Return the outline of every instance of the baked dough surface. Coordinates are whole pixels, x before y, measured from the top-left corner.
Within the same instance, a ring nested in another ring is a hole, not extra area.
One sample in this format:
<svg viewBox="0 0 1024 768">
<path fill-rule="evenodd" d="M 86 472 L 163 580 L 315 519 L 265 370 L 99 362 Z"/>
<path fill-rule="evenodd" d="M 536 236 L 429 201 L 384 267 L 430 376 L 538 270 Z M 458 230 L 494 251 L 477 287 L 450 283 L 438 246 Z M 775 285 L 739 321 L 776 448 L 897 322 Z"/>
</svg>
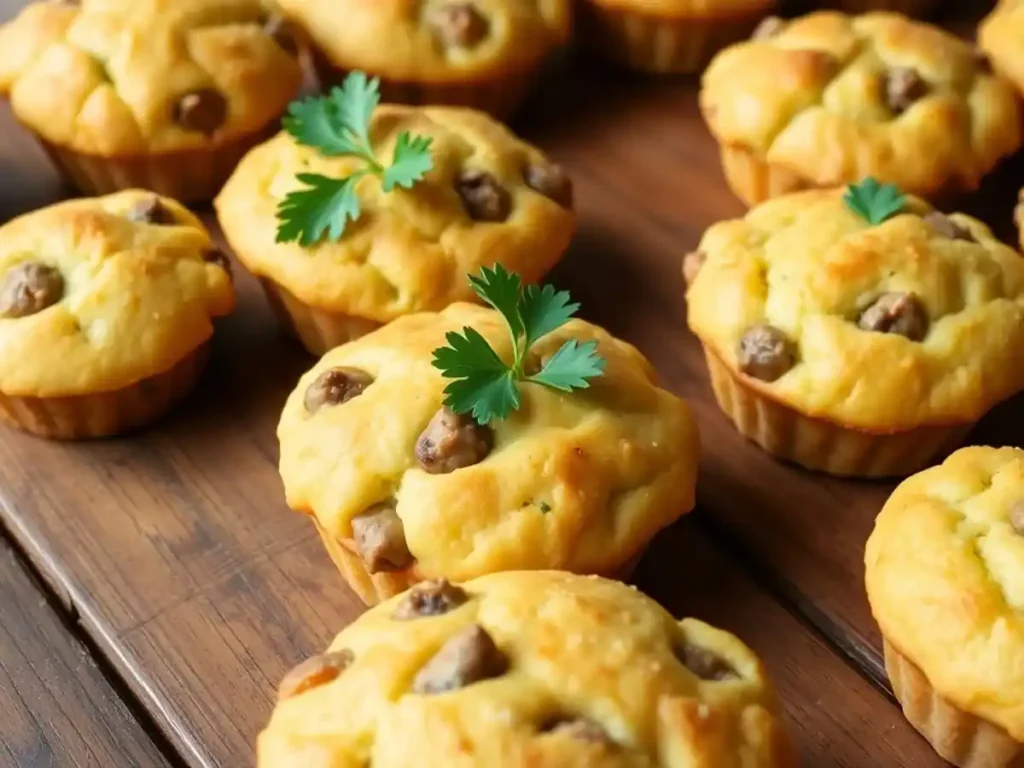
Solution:
<svg viewBox="0 0 1024 768">
<path fill-rule="evenodd" d="M 401 82 L 460 83 L 492 80 L 530 70 L 554 49 L 569 41 L 572 15 L 571 0 L 475 0 L 471 3 L 411 0 L 279 0 L 286 13 L 306 30 L 313 41 L 336 68 L 348 70 L 363 70 L 388 80 Z M 433 33 L 429 20 L 432 13 L 446 5 L 471 5 L 486 19 L 487 31 L 480 41 L 468 47 L 449 47 L 442 44 Z"/>
<path fill-rule="evenodd" d="M 1014 83 L 1018 90 L 1024 93 L 1024 3 L 1019 0 L 1000 0 L 995 9 L 983 20 L 978 29 L 978 41 L 980 46 L 990 58 L 995 69 Z"/>
<path fill-rule="evenodd" d="M 537 356 L 550 355 L 568 339 L 596 340 L 607 363 L 605 375 L 593 380 L 591 389 L 565 394 L 534 384 L 521 385 L 522 406 L 506 420 L 494 424 L 494 447 L 481 462 L 444 474 L 428 474 L 417 464 L 415 442 L 442 404 L 446 379 L 431 365 L 432 351 L 445 344 L 445 333 L 471 326 L 483 335 L 503 359 L 510 359 L 511 346 L 503 319 L 493 310 L 457 303 L 444 311 L 406 316 L 362 338 L 330 351 L 303 377 L 285 405 L 278 429 L 281 449 L 280 468 L 289 507 L 312 514 L 328 533 L 343 541 L 352 538 L 352 519 L 375 504 L 394 499 L 418 577 L 464 579 L 499 570 L 558 568 L 579 572 L 611 573 L 640 551 L 655 533 L 693 508 L 698 454 L 697 432 L 685 402 L 655 385 L 653 369 L 635 348 L 577 319 L 541 339 L 533 348 Z M 346 403 L 309 413 L 303 403 L 307 389 L 323 371 L 336 367 L 356 368 L 375 379 L 363 392 Z"/>
<path fill-rule="evenodd" d="M 351 651 L 351 664 L 334 679 L 280 702 L 258 743 L 258 765 L 262 768 L 405 768 L 416 765 L 456 768 L 669 768 L 789 768 L 798 764 L 779 716 L 774 693 L 760 661 L 736 637 L 691 618 L 676 622 L 666 611 L 634 589 L 617 582 L 556 572 L 505 573 L 463 584 L 469 600 L 446 614 L 408 619 L 393 618 L 402 595 L 370 610 L 345 629 L 330 646 L 336 652 Z M 410 691 L 416 674 L 449 637 L 475 623 L 485 629 L 508 660 L 505 673 L 444 694 L 424 695 Z M 676 657 L 684 645 L 724 661 L 736 674 L 725 680 L 701 679 Z M 551 726 L 584 717 L 607 738 L 579 738 Z"/>
<path fill-rule="evenodd" d="M 23 317 L 0 317 L 0 392 L 10 396 L 56 397 L 114 391 L 168 370 L 212 336 L 212 319 L 230 313 L 236 298 L 229 273 L 216 263 L 205 260 L 215 247 L 208 232 L 196 217 L 175 201 L 161 197 L 161 205 L 177 220 L 172 226 L 132 221 L 125 215 L 139 201 L 152 198 L 153 194 L 133 189 L 104 197 L 68 201 L 21 216 L 0 227 L 0 281 L 17 266 L 33 261 L 58 270 L 64 282 L 59 302 Z"/>
<path fill-rule="evenodd" d="M 940 29 L 890 12 L 850 16 L 835 12 L 816 12 L 786 23 L 776 36 L 735 44 L 718 55 L 703 75 L 700 102 L 702 112 L 719 144 L 747 149 L 771 165 L 793 172 L 816 186 L 827 187 L 871 176 L 898 183 L 904 190 L 926 196 L 943 190 L 973 190 L 1001 158 L 1014 152 L 1022 142 L 1021 117 L 1012 84 L 991 73 L 969 44 Z M 895 113 L 886 103 L 886 76 L 898 68 L 912 69 L 926 84 L 926 91 L 901 113 Z"/>
<path fill-rule="evenodd" d="M 922 217 L 933 209 L 920 199 L 911 199 L 908 211 L 873 227 L 851 212 L 842 201 L 843 189 L 806 191 L 771 200 L 750 211 L 744 218 L 714 224 L 705 234 L 699 247 L 707 259 L 687 293 L 689 325 L 706 347 L 736 370 L 739 339 L 750 327 L 765 322 L 783 331 L 796 344 L 796 364 L 773 383 L 745 377 L 746 384 L 802 413 L 870 432 L 889 433 L 927 425 L 967 424 L 1024 387 L 1024 368 L 1016 363 L 1015 353 L 1024 343 L 1024 260 L 1017 251 L 1000 243 L 983 223 L 958 213 L 948 217 L 971 234 L 973 240 L 953 239 L 940 233 Z M 926 336 L 918 342 L 897 334 L 862 330 L 856 323 L 860 309 L 887 291 L 913 293 L 922 301 L 928 318 Z"/>
<path fill-rule="evenodd" d="M 296 58 L 285 51 L 263 27 L 274 9 L 259 0 L 81 0 L 75 3 L 37 2 L 28 5 L 18 17 L 0 27 L 0 95 L 8 94 L 16 117 L 49 142 L 83 153 L 108 157 L 128 157 L 210 146 L 259 132 L 282 113 L 301 85 L 303 72 Z M 175 106 L 183 96 L 213 88 L 226 102 L 226 114 L 212 135 L 184 128 L 175 120 Z"/>
<path fill-rule="evenodd" d="M 575 232 L 576 214 L 526 185 L 523 174 L 528 164 L 548 165 L 545 155 L 481 112 L 458 108 L 422 108 L 383 104 L 373 112 L 370 135 L 378 157 L 391 158 L 398 135 L 404 131 L 432 138 L 433 170 L 410 190 L 397 188 L 384 194 L 377 176 L 366 176 L 357 186 L 363 216 L 348 226 L 340 242 L 323 242 L 308 249 L 296 243 L 276 243 L 276 208 L 287 193 L 301 187 L 295 174 L 312 172 L 340 179 L 363 167 L 363 161 L 347 157 L 326 158 L 283 133 L 247 154 L 215 202 L 218 219 L 233 250 L 250 271 L 278 283 L 306 304 L 383 323 L 410 312 L 440 309 L 455 301 L 476 300 L 466 276 L 498 262 L 527 282 L 537 282 L 561 257 Z M 476 221 L 468 214 L 457 191 L 456 176 L 467 169 L 489 172 L 510 195 L 511 209 L 507 220 L 498 222 Z"/>
<path fill-rule="evenodd" d="M 873 613 L 885 637 L 902 654 L 919 667 L 935 689 L 958 708 L 1002 727 L 1015 741 L 1024 742 L 1024 514 L 1018 515 L 1022 532 L 1016 532 L 1011 522 L 1011 509 L 1024 503 L 1024 451 L 1012 448 L 969 447 L 957 451 L 944 462 L 904 481 L 894 492 L 879 515 L 866 548 L 866 586 Z"/>
</svg>

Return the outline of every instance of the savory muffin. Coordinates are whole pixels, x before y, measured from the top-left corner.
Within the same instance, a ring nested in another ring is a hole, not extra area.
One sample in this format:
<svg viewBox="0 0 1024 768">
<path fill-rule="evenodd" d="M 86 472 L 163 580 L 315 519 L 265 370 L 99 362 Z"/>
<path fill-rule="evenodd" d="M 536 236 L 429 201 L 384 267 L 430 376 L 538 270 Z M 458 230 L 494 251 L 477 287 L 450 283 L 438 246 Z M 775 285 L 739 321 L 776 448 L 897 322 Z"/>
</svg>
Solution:
<svg viewBox="0 0 1024 768">
<path fill-rule="evenodd" d="M 338 82 L 350 71 L 359 70 L 381 79 L 384 100 L 396 103 L 463 106 L 481 109 L 501 119 L 510 117 L 526 97 L 552 53 L 568 42 L 571 28 L 571 0 L 392 0 L 371 3 L 364 0 L 279 0 L 286 14 L 306 31 L 313 44 L 317 72 L 325 86 Z"/>
<path fill-rule="evenodd" d="M 258 768 L 325 768 L 338 766 L 484 768 L 638 768 L 657 765 L 666 768 L 789 768 L 799 765 L 771 683 L 757 656 L 734 636 L 690 617 L 678 621 L 642 593 L 617 582 L 558 571 L 496 573 L 459 585 L 442 580 L 424 583 L 364 614 L 340 633 L 325 654 L 305 661 L 285 676 L 271 721 L 258 738 Z"/>
<path fill-rule="evenodd" d="M 911 723 L 927 738 L 942 757 L 961 768 L 1005 768 L 1022 764 L 1024 753 L 1024 451 L 1013 448 L 970 447 L 956 452 L 941 464 L 903 481 L 884 506 L 866 547 L 866 586 L 871 608 L 884 636 L 886 667 L 895 693 Z"/>
<path fill-rule="evenodd" d="M 984 224 L 961 214 L 944 215 L 920 199 L 903 197 L 895 188 L 868 181 L 850 188 L 793 193 L 757 206 L 741 219 L 715 224 L 705 233 L 697 256 L 689 256 L 691 281 L 687 294 L 689 326 L 702 341 L 718 403 L 741 431 L 773 455 L 837 475 L 874 476 L 910 474 L 953 446 L 988 409 L 1024 388 L 1024 370 L 1006 354 L 1024 342 L 1024 261 L 1015 250 L 1000 243 Z"/>
<path fill-rule="evenodd" d="M 663 74 L 699 72 L 718 50 L 747 36 L 780 5 L 779 0 L 577 0 L 580 35 L 582 41 L 594 54 L 638 71 Z"/>
<path fill-rule="evenodd" d="M 278 315 L 312 353 L 317 355 L 405 314 L 426 310 L 440 310 L 452 302 L 476 299 L 465 276 L 488 264 L 501 263 L 529 283 L 539 280 L 562 256 L 576 229 L 571 180 L 561 168 L 483 113 L 461 108 L 421 108 L 386 104 L 374 109 L 367 136 L 380 158 L 392 157 L 403 133 L 429 138 L 433 169 L 410 189 L 396 188 L 386 193 L 379 177 L 367 175 L 357 185 L 361 216 L 336 240 L 327 237 L 311 245 L 280 241 L 276 214 L 285 198 L 301 187 L 300 174 L 319 173 L 337 179 L 358 172 L 362 161 L 352 156 L 326 156 L 283 132 L 245 157 L 215 202 L 219 222 L 238 259 L 261 280 Z"/>
<path fill-rule="evenodd" d="M 235 299 L 226 257 L 215 248 L 203 224 L 178 203 L 143 191 L 126 191 L 105 197 L 64 202 L 17 218 L 0 227 L 0 419 L 29 432 L 52 438 L 98 437 L 126 431 L 156 419 L 189 391 L 205 366 L 213 318 L 230 313 Z"/>
<path fill-rule="evenodd" d="M 1014 84 L 1019 93 L 1024 93 L 1024 28 L 1024 3 L 1020 0 L 1000 0 L 993 11 L 983 20 L 978 29 L 978 43 L 980 48 L 989 59 L 994 69 Z"/>
<path fill-rule="evenodd" d="M 1017 150 L 1022 143 L 1021 116 L 1013 85 L 992 73 L 987 61 L 969 44 L 937 28 L 890 12 L 851 16 L 834 12 L 819 12 L 787 22 L 779 22 L 751 40 L 726 49 L 714 59 L 703 76 L 700 108 L 720 148 L 727 181 L 735 193 L 750 206 L 773 196 L 811 187 L 832 187 L 872 176 L 930 200 L 974 189 L 999 160 Z"/>
<path fill-rule="evenodd" d="M 286 404 L 277 430 L 281 449 L 280 468 L 289 507 L 312 516 L 335 563 L 355 592 L 368 604 L 386 598 L 425 578 L 461 580 L 504 569 L 556 569 L 621 576 L 658 531 L 693 508 L 698 449 L 696 430 L 685 402 L 657 386 L 653 368 L 634 347 L 583 321 L 572 320 L 532 345 L 527 367 L 550 358 L 566 341 L 595 342 L 605 361 L 604 373 L 586 389 L 568 393 L 529 383 L 521 385 L 519 409 L 485 426 L 444 406 L 446 380 L 432 362 L 433 353 L 466 326 L 481 335 L 503 361 L 513 354 L 508 329 L 498 311 L 458 302 L 442 312 L 407 315 L 362 338 L 332 350 L 302 377 Z"/>
<path fill-rule="evenodd" d="M 8 94 L 15 117 L 37 136 L 68 180 L 85 193 L 98 194 L 140 186 L 188 202 L 211 200 L 245 151 L 273 131 L 277 121 L 303 81 L 296 36 L 269 5 L 259 0 L 80 0 L 80 2 L 32 2 L 13 20 L 0 27 L 0 95 Z"/>
</svg>

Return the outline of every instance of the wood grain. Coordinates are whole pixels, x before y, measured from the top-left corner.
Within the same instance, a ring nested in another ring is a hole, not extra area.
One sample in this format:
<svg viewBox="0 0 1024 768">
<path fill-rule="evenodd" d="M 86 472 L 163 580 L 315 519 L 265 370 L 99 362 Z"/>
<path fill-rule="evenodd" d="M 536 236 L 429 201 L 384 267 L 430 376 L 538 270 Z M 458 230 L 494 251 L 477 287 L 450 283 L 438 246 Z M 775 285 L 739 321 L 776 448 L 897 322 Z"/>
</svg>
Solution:
<svg viewBox="0 0 1024 768">
<path fill-rule="evenodd" d="M 93 661 L 85 647 L 66 628 L 7 543 L 0 541 L 0 710 L 3 714 L 0 730 L 0 765 L 12 768 L 70 768 L 74 766 L 144 766 L 155 768 L 170 765 Z"/>
<path fill-rule="evenodd" d="M 547 83 L 517 128 L 567 166 L 575 178 L 581 226 L 578 238 L 551 279 L 584 303 L 584 316 L 638 345 L 655 363 L 666 386 L 690 399 L 704 444 L 695 519 L 661 536 L 641 566 L 641 586 L 677 612 L 690 612 L 736 631 L 764 656 L 774 671 L 809 765 L 932 765 L 934 758 L 886 699 L 831 650 L 819 631 L 881 685 L 880 646 L 862 591 L 862 544 L 892 484 L 837 481 L 780 464 L 740 438 L 714 404 L 698 345 L 686 328 L 680 262 L 710 223 L 744 211 L 724 185 L 715 148 L 697 114 L 695 80 L 643 81 L 584 61 Z M 319 649 L 361 608 L 333 571 L 306 521 L 285 509 L 276 464 L 274 429 L 285 395 L 311 360 L 280 336 L 251 277 L 239 276 L 239 310 L 218 327 L 211 369 L 197 394 L 162 424 L 130 438 L 76 445 L 49 443 L 6 431 L 0 434 L 0 516 L 51 585 L 82 616 L 80 620 L 192 766 L 235 766 L 249 762 L 253 737 L 268 715 L 272 688 L 288 665 Z M 66 195 L 39 150 L 0 108 L 0 221 Z M 967 206 L 1010 236 L 1009 213 L 1022 166 L 1019 160 L 1007 164 Z M 1022 423 L 1019 400 L 985 424 L 978 439 L 1010 442 Z M 809 629 L 768 595 L 781 597 L 817 630 Z M 1 17 L 21 2 L 0 0 Z"/>
</svg>

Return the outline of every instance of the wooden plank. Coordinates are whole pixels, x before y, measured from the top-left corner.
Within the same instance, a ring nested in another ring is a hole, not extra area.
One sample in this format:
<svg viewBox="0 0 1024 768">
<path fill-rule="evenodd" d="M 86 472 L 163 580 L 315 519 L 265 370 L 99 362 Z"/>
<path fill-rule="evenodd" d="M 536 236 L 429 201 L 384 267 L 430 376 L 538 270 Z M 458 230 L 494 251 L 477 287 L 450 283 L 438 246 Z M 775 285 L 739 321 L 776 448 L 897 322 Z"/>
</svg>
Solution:
<svg viewBox="0 0 1024 768">
<path fill-rule="evenodd" d="M 6 541 L 0 538 L 0 711 L 3 715 L 0 731 L 0 766 L 32 768 L 109 765 L 158 767 L 170 765 L 99 669 L 87 649 L 70 633 Z"/>
<path fill-rule="evenodd" d="M 804 766 L 912 766 L 924 768 L 947 766 L 905 722 L 897 707 L 841 658 L 820 637 L 797 622 L 795 618 L 736 568 L 691 520 L 671 528 L 656 540 L 637 572 L 638 585 L 677 616 L 695 616 L 736 634 L 747 642 L 765 662 L 782 695 L 785 712 L 800 745 Z"/>
</svg>

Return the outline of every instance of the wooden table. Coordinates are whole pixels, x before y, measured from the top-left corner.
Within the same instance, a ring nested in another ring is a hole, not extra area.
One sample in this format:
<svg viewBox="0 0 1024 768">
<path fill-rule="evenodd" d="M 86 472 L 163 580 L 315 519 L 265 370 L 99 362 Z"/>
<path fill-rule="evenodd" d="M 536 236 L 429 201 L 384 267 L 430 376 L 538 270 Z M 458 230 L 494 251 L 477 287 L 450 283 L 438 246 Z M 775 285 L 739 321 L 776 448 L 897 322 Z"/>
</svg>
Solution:
<svg viewBox="0 0 1024 768">
<path fill-rule="evenodd" d="M 252 763 L 254 737 L 270 715 L 274 686 L 289 666 L 317 651 L 363 608 L 341 583 L 307 520 L 286 509 L 277 472 L 276 421 L 285 396 L 312 360 L 280 335 L 254 282 L 238 268 L 239 310 L 218 329 L 211 368 L 195 395 L 161 424 L 130 438 L 79 444 L 50 443 L 5 430 L 0 433 L 0 515 L 6 540 L 0 560 L 0 764 L 14 766 L 242 766 Z M 686 328 L 680 261 L 711 222 L 743 212 L 724 184 L 715 151 L 697 113 L 695 80 L 644 81 L 582 63 L 545 87 L 516 127 L 572 170 L 582 222 L 575 243 L 551 279 L 583 302 L 584 316 L 638 345 L 655 362 L 666 386 L 691 401 L 704 442 L 696 513 L 659 536 L 635 575 L 636 584 L 678 615 L 694 615 L 741 635 L 766 661 L 784 698 L 785 710 L 808 766 L 934 766 L 943 764 L 904 721 L 887 688 L 877 635 L 862 591 L 862 545 L 892 484 L 837 481 L 777 463 L 738 436 L 715 406 L 696 342 Z M 0 112 L 0 221 L 68 196 L 35 144 L 3 108 Z M 1019 159 L 1004 166 L 968 205 L 1010 238 L 1010 212 L 1023 167 Z M 984 422 L 972 442 L 1011 443 L 1024 418 L 1020 397 Z M 0 0 L 0 19 L 12 15 L 22 0 Z"/>
</svg>

